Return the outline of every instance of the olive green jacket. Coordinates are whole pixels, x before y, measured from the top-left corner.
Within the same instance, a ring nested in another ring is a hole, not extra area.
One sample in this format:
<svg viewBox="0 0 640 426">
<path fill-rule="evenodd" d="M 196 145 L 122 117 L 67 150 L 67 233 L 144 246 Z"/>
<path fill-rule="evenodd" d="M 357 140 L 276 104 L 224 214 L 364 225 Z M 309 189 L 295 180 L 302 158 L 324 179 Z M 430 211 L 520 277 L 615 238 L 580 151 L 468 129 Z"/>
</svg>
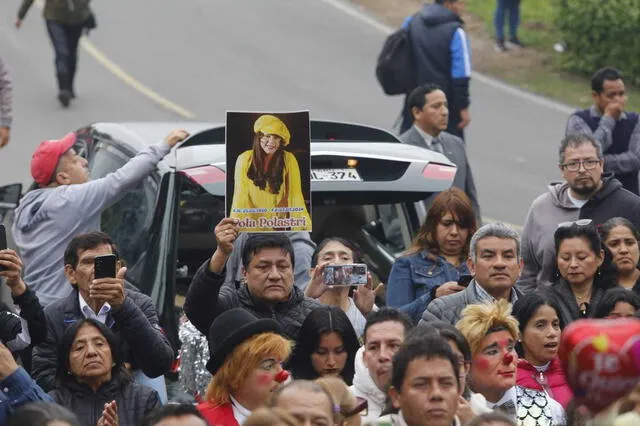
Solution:
<svg viewBox="0 0 640 426">
<path fill-rule="evenodd" d="M 64 24 L 75 25 L 83 23 L 89 18 L 91 11 L 89 4 L 91 0 L 45 0 L 45 4 L 43 13 L 43 17 L 47 20 L 55 21 Z M 22 20 L 24 19 L 29 9 L 35 0 L 23 0 L 18 13 L 18 18 Z"/>
</svg>

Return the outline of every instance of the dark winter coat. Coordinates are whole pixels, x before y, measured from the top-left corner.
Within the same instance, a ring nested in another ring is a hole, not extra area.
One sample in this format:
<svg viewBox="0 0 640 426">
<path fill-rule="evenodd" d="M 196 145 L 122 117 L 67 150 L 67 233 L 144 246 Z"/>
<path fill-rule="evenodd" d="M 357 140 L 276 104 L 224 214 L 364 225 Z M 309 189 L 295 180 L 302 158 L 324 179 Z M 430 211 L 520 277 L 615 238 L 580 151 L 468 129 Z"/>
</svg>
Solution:
<svg viewBox="0 0 640 426">
<path fill-rule="evenodd" d="M 188 318 L 201 333 L 208 335 L 210 325 L 218 315 L 232 308 L 242 308 L 248 310 L 259 318 L 272 318 L 278 321 L 288 337 L 295 340 L 304 319 L 315 308 L 322 305 L 317 301 L 304 296 L 301 290 L 295 286 L 292 287 L 292 293 L 287 301 L 279 303 L 272 307 L 254 298 L 249 291 L 247 285 L 239 282 L 234 286 L 223 286 L 226 272 L 223 270 L 221 274 L 211 272 L 208 268 L 208 259 L 197 271 L 189 287 L 184 306 L 184 310 Z"/>
</svg>

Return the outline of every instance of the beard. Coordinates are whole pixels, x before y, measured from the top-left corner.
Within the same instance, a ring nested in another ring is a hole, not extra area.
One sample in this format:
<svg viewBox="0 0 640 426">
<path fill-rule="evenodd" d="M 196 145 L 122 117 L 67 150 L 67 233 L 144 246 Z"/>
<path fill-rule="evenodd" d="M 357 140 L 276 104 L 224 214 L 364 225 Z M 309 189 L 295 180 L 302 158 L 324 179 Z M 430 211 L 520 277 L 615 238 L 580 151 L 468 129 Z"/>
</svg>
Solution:
<svg viewBox="0 0 640 426">
<path fill-rule="evenodd" d="M 598 189 L 598 184 L 591 178 L 587 179 L 582 179 L 579 184 L 575 182 L 570 187 L 575 193 L 584 196 L 588 196 L 594 193 Z"/>
</svg>

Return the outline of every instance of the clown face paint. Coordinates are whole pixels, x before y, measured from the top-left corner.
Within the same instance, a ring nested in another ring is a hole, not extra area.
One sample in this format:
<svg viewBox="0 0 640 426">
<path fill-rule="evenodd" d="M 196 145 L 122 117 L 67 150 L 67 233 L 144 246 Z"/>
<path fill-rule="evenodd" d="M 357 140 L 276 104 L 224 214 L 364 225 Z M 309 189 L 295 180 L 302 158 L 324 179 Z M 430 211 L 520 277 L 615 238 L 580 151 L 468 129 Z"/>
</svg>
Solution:
<svg viewBox="0 0 640 426">
<path fill-rule="evenodd" d="M 248 410 L 253 410 L 266 403 L 273 391 L 282 383 L 277 380 L 283 378 L 283 370 L 281 366 L 282 361 L 274 358 L 267 358 L 261 362 L 259 366 L 251 373 L 237 391 L 232 392 L 233 396 L 240 401 Z"/>
<path fill-rule="evenodd" d="M 516 384 L 516 367 L 518 358 L 515 349 L 515 340 L 508 331 L 503 330 L 488 334 L 482 341 L 478 351 L 472 356 L 471 375 L 471 386 L 474 391 L 483 394 L 489 402 L 497 402 L 505 392 Z"/>
</svg>

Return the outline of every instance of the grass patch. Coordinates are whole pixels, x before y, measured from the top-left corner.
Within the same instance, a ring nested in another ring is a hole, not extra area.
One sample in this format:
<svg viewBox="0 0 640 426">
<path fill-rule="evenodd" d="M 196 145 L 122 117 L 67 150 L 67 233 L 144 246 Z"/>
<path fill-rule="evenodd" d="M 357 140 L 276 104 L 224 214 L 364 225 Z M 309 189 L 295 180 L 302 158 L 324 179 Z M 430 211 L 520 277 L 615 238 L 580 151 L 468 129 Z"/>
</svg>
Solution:
<svg viewBox="0 0 640 426">
<path fill-rule="evenodd" d="M 550 49 L 557 42 L 559 37 L 554 25 L 554 0 L 521 0 L 521 15 L 519 31 L 519 37 L 525 45 L 543 49 Z M 497 0 L 464 0 L 468 11 L 485 21 L 488 33 L 495 37 L 494 23 L 493 22 Z M 508 13 L 505 17 L 505 34 L 508 38 Z"/>
<path fill-rule="evenodd" d="M 591 105 L 590 80 L 587 76 L 580 76 L 563 72 L 560 66 L 561 55 L 553 51 L 553 45 L 562 39 L 554 24 L 557 0 L 521 0 L 521 18 L 518 34 L 523 43 L 531 49 L 535 49 L 541 58 L 537 63 L 525 64 L 512 61 L 509 57 L 484 63 L 480 70 L 531 92 L 555 99 L 572 106 L 587 107 Z M 492 39 L 496 38 L 493 21 L 497 0 L 465 0 L 467 11 L 484 22 L 484 34 Z M 640 112 L 640 89 L 627 84 L 628 98 L 627 110 Z M 508 17 L 505 17 L 505 34 L 508 38 Z"/>
</svg>

